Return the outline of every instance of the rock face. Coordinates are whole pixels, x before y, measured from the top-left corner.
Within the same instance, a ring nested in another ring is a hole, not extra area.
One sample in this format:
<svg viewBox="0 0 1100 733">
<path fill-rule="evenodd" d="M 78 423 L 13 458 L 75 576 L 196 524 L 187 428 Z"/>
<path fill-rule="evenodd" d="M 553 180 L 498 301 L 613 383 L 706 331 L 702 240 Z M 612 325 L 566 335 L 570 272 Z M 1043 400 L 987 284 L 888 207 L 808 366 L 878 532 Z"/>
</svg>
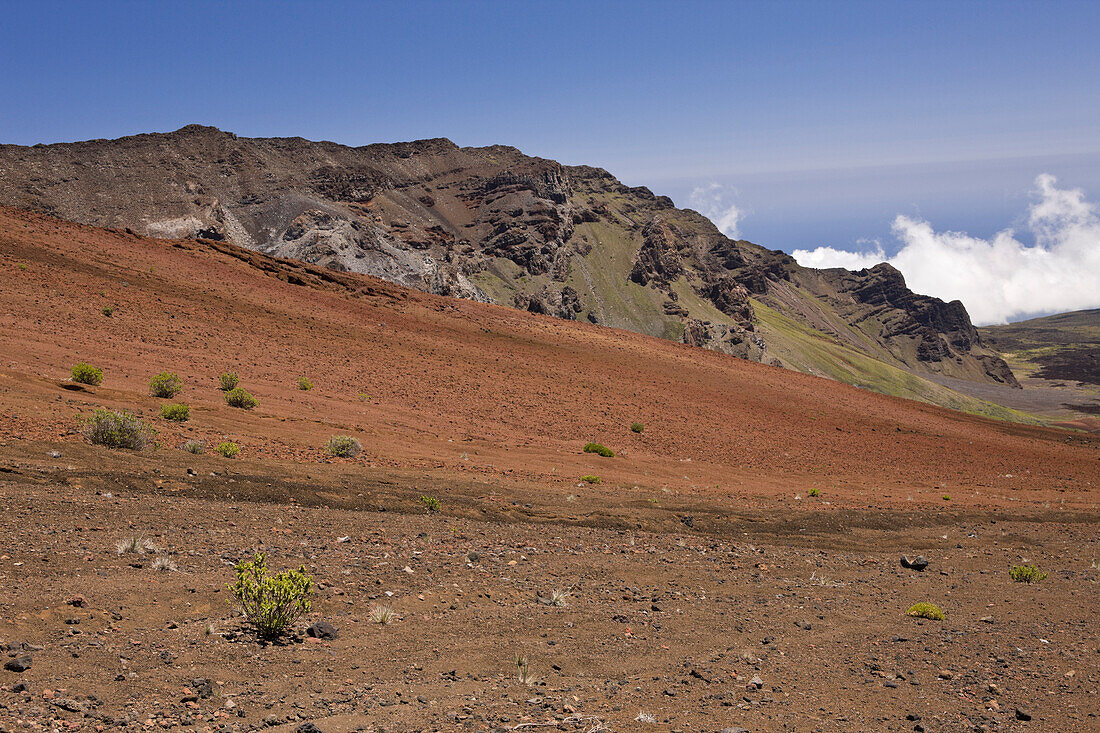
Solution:
<svg viewBox="0 0 1100 733">
<path fill-rule="evenodd" d="M 371 274 L 416 289 L 632 330 L 862 384 L 862 376 L 828 368 L 812 339 L 832 340 L 836 346 L 915 373 L 1015 384 L 1015 378 L 1002 360 L 985 350 L 962 305 L 911 293 L 898 272 L 886 264 L 858 272 L 801 268 L 789 255 L 723 236 L 708 219 L 642 187 L 628 188 L 604 170 L 529 157 L 510 147 L 462 148 L 445 139 L 351 147 L 296 138 L 244 138 L 209 127 L 190 125 L 172 133 L 32 147 L 0 146 L 0 202 L 88 224 L 128 229 L 153 236 L 227 241 L 244 247 L 337 270 Z"/>
</svg>

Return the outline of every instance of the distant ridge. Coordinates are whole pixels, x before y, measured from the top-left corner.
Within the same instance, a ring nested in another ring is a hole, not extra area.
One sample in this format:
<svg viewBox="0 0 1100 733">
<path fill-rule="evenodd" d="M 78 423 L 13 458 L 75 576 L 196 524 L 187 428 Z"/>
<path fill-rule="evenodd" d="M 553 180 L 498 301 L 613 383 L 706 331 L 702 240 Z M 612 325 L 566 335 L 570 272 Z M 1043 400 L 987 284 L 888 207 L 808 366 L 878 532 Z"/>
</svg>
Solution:
<svg viewBox="0 0 1100 733">
<path fill-rule="evenodd" d="M 624 328 L 843 381 L 877 391 L 970 410 L 970 402 L 927 378 L 940 377 L 1019 386 L 1009 366 L 983 343 L 962 305 L 912 293 L 897 270 L 885 264 L 857 272 L 802 268 L 787 254 L 723 236 L 708 219 L 642 187 L 626 187 L 605 170 L 527 156 L 512 147 L 461 148 L 445 138 L 357 147 L 293 138 L 244 138 L 209 126 L 189 125 L 174 132 L 30 147 L 0 145 L 0 202 L 83 223 L 120 228 L 158 237 L 210 239 L 341 270 L 365 273 L 420 290 Z"/>
</svg>

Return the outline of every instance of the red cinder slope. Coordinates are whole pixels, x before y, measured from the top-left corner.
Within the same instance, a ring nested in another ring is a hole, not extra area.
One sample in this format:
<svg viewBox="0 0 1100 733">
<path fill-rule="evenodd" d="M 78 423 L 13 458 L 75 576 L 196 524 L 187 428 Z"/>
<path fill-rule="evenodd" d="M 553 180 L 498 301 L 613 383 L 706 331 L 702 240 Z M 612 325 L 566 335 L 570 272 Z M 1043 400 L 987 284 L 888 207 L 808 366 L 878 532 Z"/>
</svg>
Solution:
<svg viewBox="0 0 1100 733">
<path fill-rule="evenodd" d="M 165 369 L 179 372 L 188 387 L 180 398 L 193 405 L 193 419 L 182 426 L 159 422 L 162 445 L 173 450 L 185 437 L 238 440 L 245 460 L 317 460 L 329 434 L 358 435 L 365 449 L 354 461 L 365 467 L 470 475 L 502 485 L 521 481 L 574 492 L 579 475 L 598 472 L 605 481 L 599 490 L 705 492 L 746 501 L 792 496 L 814 486 L 826 487 L 835 503 L 917 506 L 951 496 L 956 505 L 993 506 L 1010 498 L 1027 502 L 1059 501 L 1065 508 L 1093 506 L 1100 477 L 1100 440 L 1080 434 L 1006 424 L 862 391 L 841 384 L 632 333 L 408 290 L 380 280 L 271 258 L 224 243 L 155 240 L 4 208 L 0 210 L 0 437 L 81 441 L 72 431 L 74 414 L 99 404 L 134 409 L 153 417 L 158 403 L 146 394 L 149 376 Z M 71 365 L 83 359 L 102 366 L 108 377 L 74 404 L 60 387 Z M 250 413 L 223 404 L 216 375 L 235 370 L 261 403 Z M 612 460 L 580 452 L 593 439 L 618 451 Z M 306 374 L 317 386 L 308 392 L 297 389 L 296 377 Z M 646 425 L 640 435 L 629 430 L 633 421 Z"/>
</svg>

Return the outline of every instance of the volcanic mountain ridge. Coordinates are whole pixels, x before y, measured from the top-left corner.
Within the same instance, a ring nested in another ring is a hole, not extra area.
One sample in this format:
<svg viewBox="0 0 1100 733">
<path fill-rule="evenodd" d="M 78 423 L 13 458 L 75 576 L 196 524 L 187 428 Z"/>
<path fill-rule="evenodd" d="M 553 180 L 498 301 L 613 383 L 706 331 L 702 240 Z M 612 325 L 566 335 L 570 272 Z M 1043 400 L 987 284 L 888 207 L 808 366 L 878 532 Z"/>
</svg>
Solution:
<svg viewBox="0 0 1100 733">
<path fill-rule="evenodd" d="M 643 187 L 626 187 L 605 170 L 527 156 L 512 147 L 462 148 L 445 139 L 354 147 L 294 138 L 245 138 L 210 127 L 190 125 L 174 132 L 52 145 L 0 146 L 0 202 L 87 224 L 129 229 L 150 236 L 221 241 L 338 270 L 371 274 L 415 289 L 623 328 L 835 379 L 882 392 L 996 415 L 996 409 L 980 406 L 929 377 L 1019 386 L 1005 361 L 985 348 L 963 305 L 912 293 L 899 272 L 886 264 L 859 271 L 802 268 L 788 254 L 724 236 L 707 218 Z"/>
</svg>

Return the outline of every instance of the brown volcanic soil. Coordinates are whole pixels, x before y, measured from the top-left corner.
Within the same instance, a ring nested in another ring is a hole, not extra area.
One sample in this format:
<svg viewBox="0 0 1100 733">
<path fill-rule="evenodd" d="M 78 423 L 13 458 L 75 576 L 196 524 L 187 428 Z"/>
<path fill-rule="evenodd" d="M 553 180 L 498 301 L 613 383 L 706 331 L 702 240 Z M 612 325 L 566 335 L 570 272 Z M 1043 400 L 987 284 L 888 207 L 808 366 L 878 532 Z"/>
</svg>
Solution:
<svg viewBox="0 0 1100 733">
<path fill-rule="evenodd" d="M 0 673 L 0 728 L 43 728 L 55 717 L 84 730 L 191 725 L 202 731 L 315 721 L 324 730 L 489 730 L 545 722 L 564 729 L 659 730 L 845 730 L 1096 729 L 1100 650 L 1096 634 L 1100 437 L 992 422 L 647 337 L 405 290 L 376 280 L 272 259 L 223 244 L 150 240 L 4 209 L 0 211 L 0 528 L 8 540 L 0 559 L 0 637 L 13 657 L 31 654 L 30 670 Z M 340 627 L 339 639 L 262 646 L 245 633 L 223 598 L 231 563 L 261 547 L 278 567 L 305 562 L 322 584 L 313 615 Z M 75 430 L 75 417 L 101 405 L 136 410 L 156 424 L 162 449 L 133 453 L 88 446 Z M 180 372 L 193 419 L 180 427 L 160 421 L 146 381 L 163 368 Z M 157 573 L 147 556 L 115 555 L 115 542 L 133 534 L 151 538 L 179 564 L 179 573 Z M 226 368 L 238 371 L 261 405 L 249 413 L 224 406 L 215 379 Z M 242 443 L 241 459 L 194 456 L 175 449 L 187 438 Z M 67 368 L 82 359 L 106 369 L 103 386 L 70 391 Z M 365 448 L 356 459 L 328 459 L 319 446 L 336 433 L 357 435 Z M 1051 571 L 1040 586 L 1014 585 L 1005 570 L 1026 559 Z M 919 622 L 902 614 L 919 599 L 940 603 L 946 622 Z M 526 653 L 541 684 L 527 687 L 514 680 L 512 659 Z M 922 574 L 898 567 L 899 552 L 924 552 L 933 564 Z M 369 623 L 370 606 L 391 604 L 400 620 L 385 628 Z M 573 589 L 565 609 L 538 604 L 536 592 Z M 212 696 L 184 702 L 195 678 L 212 679 Z M 416 499 L 426 493 L 442 499 L 441 515 L 421 514 Z M 581 453 L 589 439 L 617 449 L 612 460 Z M 317 383 L 309 393 L 295 388 L 300 373 Z M 604 478 L 600 486 L 577 485 L 588 472 Z M 83 608 L 64 604 L 76 592 L 87 598 Z M 640 711 L 655 715 L 657 724 L 633 722 Z"/>
</svg>

